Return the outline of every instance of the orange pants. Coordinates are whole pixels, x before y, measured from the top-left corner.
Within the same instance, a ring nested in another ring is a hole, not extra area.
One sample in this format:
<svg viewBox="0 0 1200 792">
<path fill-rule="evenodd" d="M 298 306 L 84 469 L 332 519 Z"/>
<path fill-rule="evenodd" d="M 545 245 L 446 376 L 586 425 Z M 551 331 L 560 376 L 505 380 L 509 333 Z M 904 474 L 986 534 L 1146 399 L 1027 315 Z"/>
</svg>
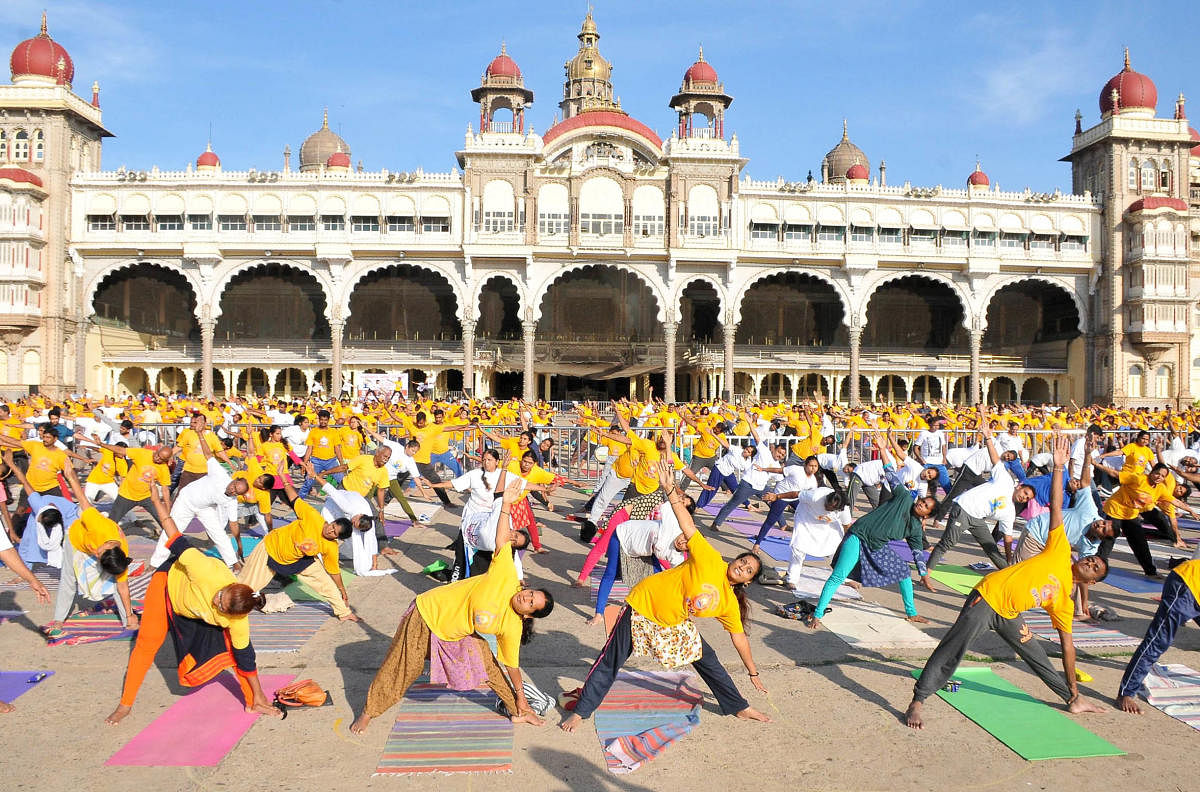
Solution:
<svg viewBox="0 0 1200 792">
<path fill-rule="evenodd" d="M 141 685 L 167 635 L 169 624 L 167 614 L 167 571 L 160 571 L 153 574 L 144 599 L 144 607 L 135 644 L 130 655 L 120 703 L 131 708 Z M 236 668 L 235 673 L 247 707 L 253 706 L 254 698 L 248 679 L 250 675 Z"/>
</svg>

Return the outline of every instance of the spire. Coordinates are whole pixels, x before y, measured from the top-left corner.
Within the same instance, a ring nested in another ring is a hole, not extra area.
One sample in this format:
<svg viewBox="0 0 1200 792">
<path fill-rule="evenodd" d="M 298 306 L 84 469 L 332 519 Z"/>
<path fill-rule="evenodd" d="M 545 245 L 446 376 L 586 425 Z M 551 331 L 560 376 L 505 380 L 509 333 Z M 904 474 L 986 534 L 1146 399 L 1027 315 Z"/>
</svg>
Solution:
<svg viewBox="0 0 1200 792">
<path fill-rule="evenodd" d="M 45 10 L 43 10 L 41 18 L 41 22 L 40 33 L 41 36 L 48 36 L 47 19 L 47 15 Z"/>
<path fill-rule="evenodd" d="M 1077 108 L 1074 118 L 1075 118 L 1075 134 L 1082 134 L 1082 115 L 1081 110 Z"/>
<path fill-rule="evenodd" d="M 699 50 L 698 61 L 700 62 L 704 62 L 704 55 L 702 42 L 699 46 Z"/>
<path fill-rule="evenodd" d="M 506 55 L 507 54 L 506 47 L 506 41 L 502 39 L 500 54 L 502 55 Z"/>
<path fill-rule="evenodd" d="M 843 120 L 843 135 L 842 140 L 847 142 L 848 138 L 848 127 L 847 120 L 845 117 Z"/>
<path fill-rule="evenodd" d="M 982 172 L 981 167 L 981 161 L 977 157 L 975 172 Z"/>
<path fill-rule="evenodd" d="M 1127 46 L 1124 49 L 1124 71 L 1130 71 L 1131 69 L 1129 50 Z"/>
<path fill-rule="evenodd" d="M 1180 92 L 1176 102 L 1176 109 L 1175 118 L 1178 120 L 1182 120 L 1186 119 L 1185 104 L 1185 98 L 1183 92 Z"/>
<path fill-rule="evenodd" d="M 94 81 L 92 88 L 92 98 L 91 103 L 93 107 L 100 108 L 99 97 L 100 86 L 98 81 Z"/>
<path fill-rule="evenodd" d="M 328 110 L 326 106 L 323 111 L 323 118 L 322 129 L 328 129 Z"/>
</svg>

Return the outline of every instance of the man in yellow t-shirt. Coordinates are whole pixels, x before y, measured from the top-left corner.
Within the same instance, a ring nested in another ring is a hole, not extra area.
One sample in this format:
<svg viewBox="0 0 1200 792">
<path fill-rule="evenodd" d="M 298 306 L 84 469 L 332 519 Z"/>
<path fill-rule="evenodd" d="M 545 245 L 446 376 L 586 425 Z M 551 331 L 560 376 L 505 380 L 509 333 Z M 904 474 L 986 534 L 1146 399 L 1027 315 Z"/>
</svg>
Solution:
<svg viewBox="0 0 1200 792">
<path fill-rule="evenodd" d="M 385 492 L 389 488 L 390 480 L 387 464 L 393 452 L 388 446 L 382 445 L 372 454 L 362 454 L 337 467 L 329 469 L 329 473 L 344 473 L 341 489 L 357 493 L 368 498 L 374 493 L 377 504 L 377 515 L 383 515 Z"/>
<path fill-rule="evenodd" d="M 339 465 L 345 464 L 341 447 L 342 429 L 330 425 L 330 411 L 323 409 L 317 412 L 317 426 L 309 430 L 304 461 L 311 463 L 315 473 L 322 474 Z M 306 478 L 299 491 L 300 498 L 306 497 L 316 482 L 314 478 Z M 336 484 L 339 478 L 334 474 L 330 477 Z"/>
<path fill-rule="evenodd" d="M 1161 656 L 1171 645 L 1178 629 L 1189 621 L 1200 619 L 1200 559 L 1191 559 L 1178 564 L 1167 576 L 1157 610 L 1148 627 L 1144 638 L 1127 665 L 1118 689 L 1116 706 L 1126 712 L 1140 715 L 1141 711 L 1136 698 L 1148 673 Z"/>
<path fill-rule="evenodd" d="M 200 447 L 201 442 L 206 443 L 214 456 L 227 465 L 230 461 L 220 441 L 214 433 L 206 428 L 207 420 L 202 413 L 195 413 L 191 416 L 189 428 L 180 432 L 176 440 L 175 453 L 182 458 L 184 465 L 176 489 L 176 493 L 194 481 L 204 476 L 207 472 L 207 459 Z"/>
<path fill-rule="evenodd" d="M 907 725 L 915 729 L 923 728 L 922 703 L 946 683 L 960 663 L 971 643 L 986 630 L 993 629 L 1026 662 L 1052 691 L 1066 702 L 1072 713 L 1104 711 L 1099 705 L 1081 696 L 1077 687 L 1072 629 L 1074 606 L 1071 596 L 1073 585 L 1089 585 L 1103 579 L 1108 573 L 1108 561 L 1097 555 L 1087 556 L 1071 563 L 1071 547 L 1064 528 L 1062 514 L 1063 492 L 1061 487 L 1052 487 L 1050 508 L 1050 530 L 1044 550 L 1032 558 L 986 575 L 969 595 L 958 617 L 929 658 L 914 688 L 913 698 L 906 713 Z M 1033 635 L 1021 617 L 1022 613 L 1035 608 L 1045 609 L 1058 632 L 1062 651 L 1063 674 L 1057 673 L 1050 663 L 1044 647 Z M 1061 475 L 1069 458 L 1070 448 L 1066 436 L 1056 435 L 1054 440 L 1053 477 Z"/>
</svg>

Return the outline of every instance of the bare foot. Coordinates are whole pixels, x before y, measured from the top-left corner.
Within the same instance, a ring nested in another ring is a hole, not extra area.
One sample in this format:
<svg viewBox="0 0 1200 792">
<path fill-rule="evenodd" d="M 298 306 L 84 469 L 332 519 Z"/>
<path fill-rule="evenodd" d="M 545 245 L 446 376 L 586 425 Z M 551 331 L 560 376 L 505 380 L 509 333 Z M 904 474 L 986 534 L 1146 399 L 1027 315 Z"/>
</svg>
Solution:
<svg viewBox="0 0 1200 792">
<path fill-rule="evenodd" d="M 250 714 L 257 714 L 269 717 L 279 718 L 283 718 L 283 712 L 272 704 L 265 702 L 257 702 L 252 707 L 246 708 L 246 712 Z"/>
<path fill-rule="evenodd" d="M 531 711 L 511 718 L 511 723 L 523 723 L 535 726 L 540 726 L 544 725 L 544 720 L 535 713 Z"/>
<path fill-rule="evenodd" d="M 770 718 L 752 707 L 748 707 L 735 714 L 738 719 L 750 720 L 768 723 L 772 721 Z"/>
<path fill-rule="evenodd" d="M 844 580 L 844 584 L 850 587 L 855 590 L 861 590 L 862 584 L 858 581 L 848 578 Z"/>
<path fill-rule="evenodd" d="M 581 578 L 571 581 L 571 587 L 576 588 L 582 588 L 586 585 L 585 581 Z"/>
<path fill-rule="evenodd" d="M 106 723 L 110 725 L 116 725 L 131 712 L 131 706 L 119 705 L 105 720 Z"/>
<path fill-rule="evenodd" d="M 383 547 L 380 552 L 384 555 L 389 556 L 400 556 L 401 552 L 395 548 L 387 547 Z"/>
<path fill-rule="evenodd" d="M 1085 713 L 1094 713 L 1098 714 L 1103 713 L 1107 710 L 1099 704 L 1086 697 L 1080 695 L 1072 703 L 1068 705 L 1068 711 L 1074 714 Z"/>
<path fill-rule="evenodd" d="M 938 589 L 932 585 L 931 578 L 927 575 L 919 578 L 921 585 L 928 591 L 932 593 L 937 593 Z"/>
<path fill-rule="evenodd" d="M 372 718 L 364 713 L 358 716 L 348 729 L 355 734 L 360 734 L 364 733 L 372 719 Z"/>
<path fill-rule="evenodd" d="M 575 731 L 582 722 L 582 718 L 576 714 L 572 714 L 560 723 L 560 729 L 566 732 L 571 733 Z"/>
<path fill-rule="evenodd" d="M 922 624 L 926 624 L 931 623 L 929 619 L 917 614 L 910 616 L 906 616 L 905 620 L 912 623 Z"/>
<path fill-rule="evenodd" d="M 14 711 L 15 707 L 9 703 L 4 701 L 0 701 L 0 714 L 6 714 Z"/>
<path fill-rule="evenodd" d="M 595 614 L 594 616 L 586 620 L 586 625 L 590 626 L 594 626 L 603 623 L 604 619 L 603 614 Z"/>
<path fill-rule="evenodd" d="M 1142 711 L 1135 698 L 1131 696 L 1125 695 L 1116 698 L 1115 704 L 1118 708 L 1127 713 L 1141 715 Z"/>
<path fill-rule="evenodd" d="M 358 622 L 362 620 L 354 613 L 349 613 L 339 617 L 340 622 L 341 621 Z"/>
<path fill-rule="evenodd" d="M 541 547 L 534 550 L 534 554 L 546 554 L 550 552 L 549 548 Z"/>
<path fill-rule="evenodd" d="M 757 556 L 761 556 L 761 551 L 760 547 L 757 543 L 751 546 L 751 551 Z"/>
<path fill-rule="evenodd" d="M 815 631 L 822 628 L 822 624 L 820 619 L 814 615 L 806 618 L 803 622 L 806 627 Z"/>
<path fill-rule="evenodd" d="M 905 715 L 905 722 L 908 727 L 914 729 L 919 730 L 923 728 L 923 722 L 922 715 L 923 703 L 913 700 L 907 709 Z"/>
</svg>

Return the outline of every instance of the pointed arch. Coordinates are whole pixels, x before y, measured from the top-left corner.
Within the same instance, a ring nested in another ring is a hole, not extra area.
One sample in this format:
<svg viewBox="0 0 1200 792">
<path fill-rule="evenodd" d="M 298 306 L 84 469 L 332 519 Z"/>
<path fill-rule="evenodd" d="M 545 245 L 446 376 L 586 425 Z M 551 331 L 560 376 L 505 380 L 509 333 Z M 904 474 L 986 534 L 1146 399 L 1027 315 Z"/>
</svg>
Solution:
<svg viewBox="0 0 1200 792">
<path fill-rule="evenodd" d="M 737 292 L 730 307 L 733 313 L 734 324 L 740 324 L 742 317 L 742 308 L 747 295 L 754 286 L 764 280 L 777 275 L 786 274 L 808 275 L 828 285 L 832 288 L 840 303 L 843 311 L 843 323 L 848 325 L 853 314 L 849 297 L 842 284 L 821 270 L 792 267 L 783 267 L 775 269 L 762 271 L 758 273 L 744 284 Z"/>
<path fill-rule="evenodd" d="M 82 307 L 88 316 L 92 315 L 95 298 L 105 282 L 124 271 L 144 266 L 166 271 L 182 277 L 188 283 L 194 303 L 193 307 L 195 318 L 199 319 L 202 303 L 201 283 L 189 272 L 174 262 L 145 259 L 130 259 L 102 270 L 92 277 L 84 289 Z"/>
<path fill-rule="evenodd" d="M 390 267 L 405 265 L 433 273 L 445 279 L 450 286 L 455 300 L 455 318 L 461 322 L 464 317 L 464 306 L 468 303 L 464 298 L 466 289 L 455 273 L 440 263 L 414 259 L 403 258 L 377 261 L 368 264 L 343 277 L 344 284 L 338 300 L 330 304 L 336 306 L 336 318 L 344 319 L 348 316 L 350 301 L 355 289 L 362 280 L 372 274 Z"/>
<path fill-rule="evenodd" d="M 649 290 L 656 303 L 656 318 L 661 325 L 665 320 L 665 314 L 668 303 L 657 283 L 646 275 L 635 268 L 621 265 L 617 263 L 585 261 L 566 265 L 544 280 L 535 290 L 526 310 L 526 315 L 534 321 L 539 321 L 542 317 L 543 304 L 550 289 L 555 283 L 569 273 L 592 267 L 611 269 L 630 274 L 643 283 Z"/>
<path fill-rule="evenodd" d="M 720 316 L 723 321 L 729 308 L 729 302 L 726 290 L 718 278 L 702 273 L 677 276 L 677 283 L 671 303 L 671 307 L 678 317 L 682 312 L 682 302 L 686 288 L 696 282 L 702 282 L 712 287 L 716 293 L 719 304 Z"/>
<path fill-rule="evenodd" d="M 1086 305 L 1078 290 L 1068 281 L 1047 276 L 1031 275 L 1006 276 L 1004 280 L 996 283 L 985 293 L 980 305 L 980 329 L 986 329 L 988 320 L 988 313 L 995 297 L 1004 289 L 1018 283 L 1030 281 L 1041 282 L 1064 292 L 1070 297 L 1076 309 L 1078 321 L 1077 327 L 1080 334 L 1086 333 Z"/>
<path fill-rule="evenodd" d="M 975 312 L 968 296 L 963 290 L 962 286 L 949 277 L 936 272 L 920 271 L 902 271 L 889 274 L 875 281 L 864 294 L 858 310 L 853 314 L 857 320 L 858 326 L 866 327 L 868 310 L 873 296 L 884 286 L 895 281 L 910 278 L 925 280 L 948 287 L 962 307 L 963 313 L 962 325 L 967 329 L 971 329 L 971 324 L 975 317 Z"/>
<path fill-rule="evenodd" d="M 239 275 L 274 265 L 299 272 L 312 277 L 318 284 L 324 296 L 327 308 L 334 305 L 333 289 L 327 278 L 315 269 L 309 261 L 300 261 L 284 259 L 262 259 L 240 263 L 229 270 L 216 280 L 206 302 L 211 311 L 211 318 L 215 320 L 222 315 L 221 299 L 231 282 Z"/>
<path fill-rule="evenodd" d="M 515 289 L 518 297 L 518 315 L 521 316 L 529 303 L 528 297 L 525 292 L 521 277 L 517 273 L 505 270 L 488 272 L 481 277 L 472 291 L 468 303 L 473 309 L 473 319 L 479 317 L 484 290 L 489 283 L 498 280 L 508 281 Z"/>
</svg>

